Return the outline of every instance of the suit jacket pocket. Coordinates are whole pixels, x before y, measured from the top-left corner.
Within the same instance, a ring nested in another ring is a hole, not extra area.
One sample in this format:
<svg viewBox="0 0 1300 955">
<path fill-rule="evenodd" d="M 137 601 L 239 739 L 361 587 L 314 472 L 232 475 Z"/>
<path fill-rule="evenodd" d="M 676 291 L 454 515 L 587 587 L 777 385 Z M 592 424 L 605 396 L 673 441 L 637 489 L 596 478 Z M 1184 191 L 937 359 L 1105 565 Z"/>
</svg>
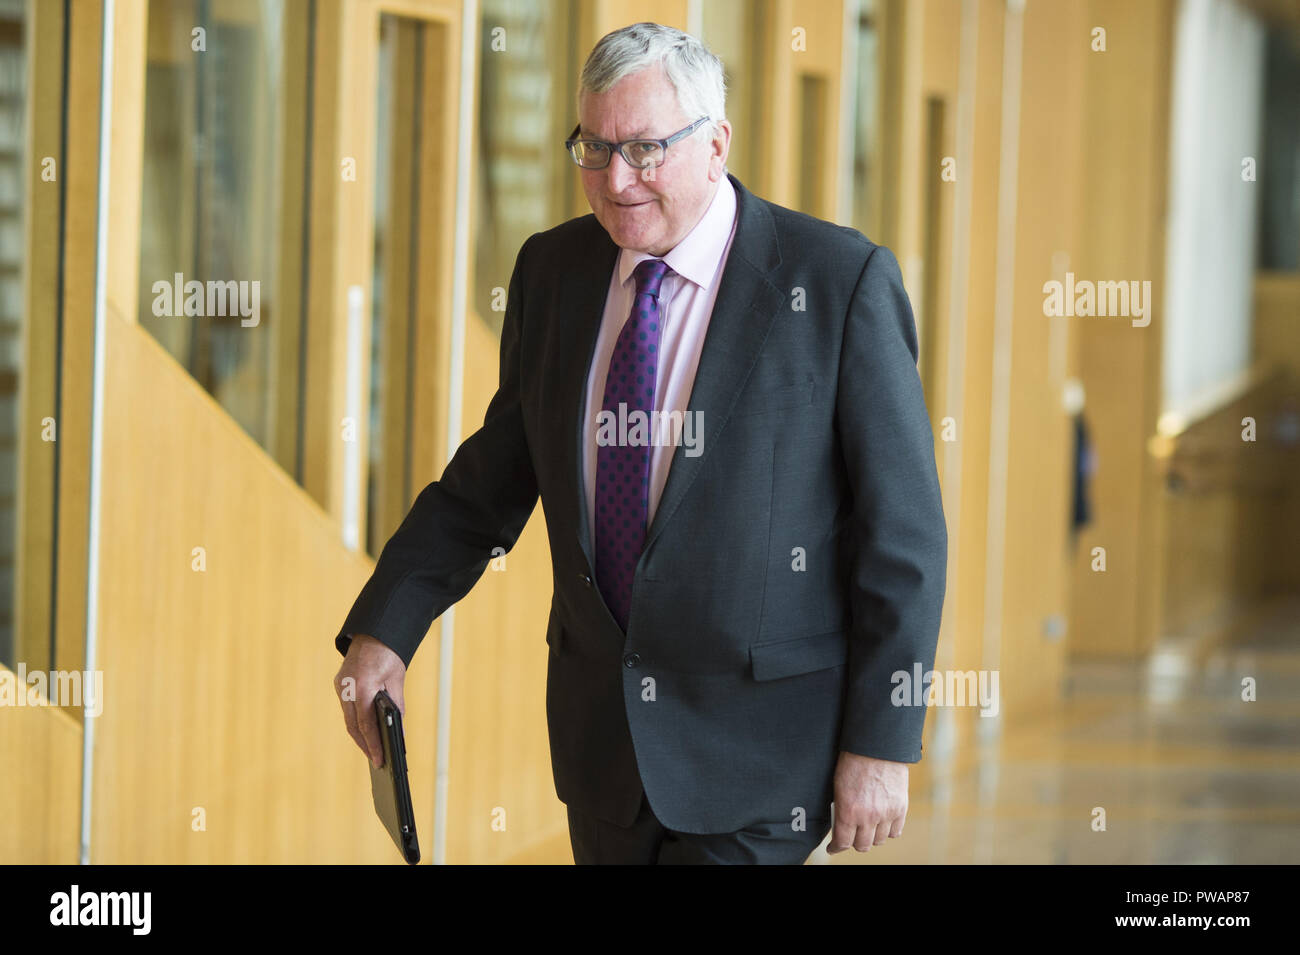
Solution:
<svg viewBox="0 0 1300 955">
<path fill-rule="evenodd" d="M 837 630 L 769 643 L 762 643 L 751 646 L 750 655 L 754 679 L 758 681 L 771 680 L 802 674 L 842 664 L 847 661 L 848 653 L 847 630 Z"/>
</svg>

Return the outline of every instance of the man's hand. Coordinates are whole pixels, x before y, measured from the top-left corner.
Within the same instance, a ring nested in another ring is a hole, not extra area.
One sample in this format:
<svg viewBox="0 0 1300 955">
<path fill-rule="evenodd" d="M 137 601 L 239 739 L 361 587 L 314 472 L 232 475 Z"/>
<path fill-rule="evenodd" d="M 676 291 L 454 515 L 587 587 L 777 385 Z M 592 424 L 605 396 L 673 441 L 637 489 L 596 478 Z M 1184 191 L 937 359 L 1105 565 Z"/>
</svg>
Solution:
<svg viewBox="0 0 1300 955">
<path fill-rule="evenodd" d="M 834 776 L 834 826 L 827 851 L 832 854 L 852 847 L 862 852 L 869 851 L 872 845 L 882 845 L 886 839 L 901 836 L 908 806 L 908 764 L 869 757 L 841 751 Z"/>
<path fill-rule="evenodd" d="M 374 698 L 381 689 L 386 690 L 401 713 L 405 717 L 403 687 L 406 668 L 398 654 L 374 637 L 357 633 L 352 640 L 343 663 L 334 680 L 335 692 L 339 696 L 348 733 L 377 769 L 383 766 L 383 753 L 378 722 L 373 706 Z"/>
</svg>

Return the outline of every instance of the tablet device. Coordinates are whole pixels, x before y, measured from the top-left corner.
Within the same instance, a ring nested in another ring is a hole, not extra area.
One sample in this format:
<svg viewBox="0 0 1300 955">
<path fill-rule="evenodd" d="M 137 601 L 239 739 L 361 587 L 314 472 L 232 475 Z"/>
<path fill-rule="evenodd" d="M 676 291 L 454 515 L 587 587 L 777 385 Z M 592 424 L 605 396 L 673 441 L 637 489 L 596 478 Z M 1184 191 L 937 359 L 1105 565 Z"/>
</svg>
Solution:
<svg viewBox="0 0 1300 955">
<path fill-rule="evenodd" d="M 373 702 L 379 725 L 383 749 L 383 766 L 377 770 L 369 760 L 374 807 L 377 814 L 405 859 L 410 864 L 417 864 L 420 857 L 416 833 L 414 815 L 407 774 L 406 756 L 400 711 L 385 690 L 380 690 Z"/>
</svg>

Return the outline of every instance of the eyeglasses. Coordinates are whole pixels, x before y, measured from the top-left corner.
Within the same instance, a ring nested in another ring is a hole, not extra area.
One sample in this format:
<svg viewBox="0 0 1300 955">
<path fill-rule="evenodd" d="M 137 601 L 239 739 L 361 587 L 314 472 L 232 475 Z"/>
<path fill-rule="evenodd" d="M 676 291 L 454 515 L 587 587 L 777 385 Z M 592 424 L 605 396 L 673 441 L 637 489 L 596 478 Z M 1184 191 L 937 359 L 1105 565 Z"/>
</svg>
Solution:
<svg viewBox="0 0 1300 955">
<path fill-rule="evenodd" d="M 603 169 L 610 163 L 614 150 L 618 150 L 626 162 L 634 168 L 654 168 L 663 164 L 668 146 L 688 136 L 710 119 L 707 115 L 665 139 L 637 139 L 614 143 L 591 139 L 576 139 L 581 125 L 576 126 L 570 138 L 565 141 L 565 146 L 578 166 L 585 169 Z"/>
</svg>

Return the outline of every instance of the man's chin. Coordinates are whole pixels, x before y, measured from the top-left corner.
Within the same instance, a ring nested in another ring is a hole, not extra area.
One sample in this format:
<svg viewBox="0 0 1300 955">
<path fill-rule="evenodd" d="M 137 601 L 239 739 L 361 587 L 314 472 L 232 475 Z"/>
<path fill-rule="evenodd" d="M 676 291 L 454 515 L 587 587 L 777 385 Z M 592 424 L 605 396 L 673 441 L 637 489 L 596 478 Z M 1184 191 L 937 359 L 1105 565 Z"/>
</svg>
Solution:
<svg viewBox="0 0 1300 955">
<path fill-rule="evenodd" d="M 606 230 L 613 242 L 619 247 L 635 252 L 647 252 L 652 243 L 645 232 L 638 230 L 611 229 L 606 225 Z"/>
</svg>

